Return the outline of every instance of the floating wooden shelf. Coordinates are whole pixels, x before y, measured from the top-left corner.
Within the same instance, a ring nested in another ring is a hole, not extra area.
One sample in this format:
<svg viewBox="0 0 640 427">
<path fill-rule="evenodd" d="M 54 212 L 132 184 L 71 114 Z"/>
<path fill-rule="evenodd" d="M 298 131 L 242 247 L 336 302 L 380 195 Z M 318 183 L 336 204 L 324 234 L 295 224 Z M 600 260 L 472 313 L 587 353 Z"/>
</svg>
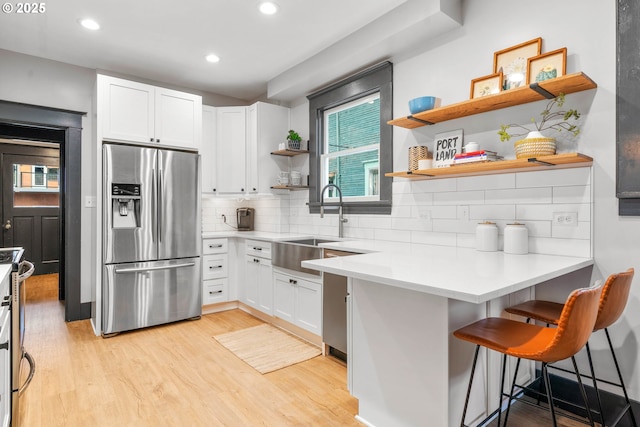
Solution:
<svg viewBox="0 0 640 427">
<path fill-rule="evenodd" d="M 306 186 L 302 186 L 284 185 L 274 185 L 276 186 L 272 186 L 271 189 L 291 190 L 300 190 L 307 189 L 310 187 Z"/>
<path fill-rule="evenodd" d="M 535 158 L 497 161 L 456 165 L 448 167 L 427 169 L 423 170 L 407 171 L 388 173 L 384 175 L 388 177 L 403 178 L 416 180 L 435 179 L 509 173 L 527 171 L 548 170 L 551 168 L 567 168 L 591 166 L 593 160 L 591 157 L 578 153 L 564 153 L 548 156 L 542 156 Z"/>
<path fill-rule="evenodd" d="M 508 90 L 496 94 L 452 104 L 389 121 L 388 124 L 411 129 L 472 115 L 546 99 L 550 99 L 562 93 L 567 94 L 596 88 L 597 84 L 584 73 L 580 72 L 573 74 L 567 75 L 522 87 Z"/>
<path fill-rule="evenodd" d="M 310 152 L 306 150 L 290 150 L 287 149 L 283 150 L 278 150 L 270 153 L 273 155 L 275 155 L 291 157 L 303 154 L 307 154 Z"/>
</svg>

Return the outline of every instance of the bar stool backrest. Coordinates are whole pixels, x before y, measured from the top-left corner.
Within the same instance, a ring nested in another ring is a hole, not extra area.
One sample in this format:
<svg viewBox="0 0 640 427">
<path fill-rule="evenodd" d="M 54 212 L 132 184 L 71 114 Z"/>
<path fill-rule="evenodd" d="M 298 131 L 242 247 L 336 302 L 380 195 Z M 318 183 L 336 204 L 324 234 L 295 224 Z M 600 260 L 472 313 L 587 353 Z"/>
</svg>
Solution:
<svg viewBox="0 0 640 427">
<path fill-rule="evenodd" d="M 598 312 L 599 299 L 602 289 L 601 283 L 597 282 L 594 286 L 587 288 L 576 289 L 569 296 L 565 304 L 558 322 L 555 336 L 544 350 L 543 349 L 538 360 L 550 363 L 569 358 L 575 355 L 587 342 L 593 330 Z"/>
<path fill-rule="evenodd" d="M 634 269 L 631 268 L 624 272 L 610 275 L 604 284 L 600 299 L 599 309 L 597 319 L 594 327 L 594 331 L 607 328 L 617 321 L 625 309 L 630 291 L 630 287 L 634 276 Z"/>
</svg>

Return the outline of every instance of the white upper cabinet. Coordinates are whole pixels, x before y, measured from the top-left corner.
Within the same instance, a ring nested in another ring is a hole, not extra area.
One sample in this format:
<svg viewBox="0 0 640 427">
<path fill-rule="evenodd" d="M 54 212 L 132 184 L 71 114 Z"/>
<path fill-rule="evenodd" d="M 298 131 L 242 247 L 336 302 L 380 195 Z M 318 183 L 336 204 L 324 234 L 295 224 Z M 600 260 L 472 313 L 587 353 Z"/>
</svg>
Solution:
<svg viewBox="0 0 640 427">
<path fill-rule="evenodd" d="M 278 165 L 270 158 L 270 153 L 277 150 L 279 142 L 285 142 L 289 125 L 289 108 L 259 102 L 247 107 L 203 107 L 203 135 L 204 140 L 202 153 L 203 173 L 202 192 L 223 194 L 236 193 L 270 193 L 270 187 L 275 181 L 279 170 Z M 207 135 L 216 135 L 211 138 Z"/>
<path fill-rule="evenodd" d="M 195 149 L 200 149 L 202 134 L 202 100 L 200 96 L 98 74 L 98 111 L 102 124 L 101 138 L 126 142 L 159 143 L 163 145 Z"/>
<path fill-rule="evenodd" d="M 216 178 L 216 166 L 215 162 L 216 156 L 216 148 L 215 144 L 216 136 L 216 108 L 204 105 L 202 109 L 202 142 L 200 151 L 201 157 L 202 182 L 201 186 L 204 193 L 209 193 L 213 192 L 217 185 Z"/>
<path fill-rule="evenodd" d="M 216 156 L 215 160 L 216 170 L 216 180 L 217 186 L 214 191 L 217 193 L 244 193 L 246 190 L 246 107 L 218 107 L 216 110 L 217 121 L 216 140 Z"/>
</svg>

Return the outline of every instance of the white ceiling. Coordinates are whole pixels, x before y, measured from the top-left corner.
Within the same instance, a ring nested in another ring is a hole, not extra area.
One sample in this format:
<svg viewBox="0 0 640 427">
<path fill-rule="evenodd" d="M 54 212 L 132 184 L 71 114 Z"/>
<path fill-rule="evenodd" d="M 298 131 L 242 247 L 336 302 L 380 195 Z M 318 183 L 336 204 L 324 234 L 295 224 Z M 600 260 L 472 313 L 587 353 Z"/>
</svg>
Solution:
<svg viewBox="0 0 640 427">
<path fill-rule="evenodd" d="M 0 18 L 0 48 L 8 50 L 90 68 L 129 75 L 246 100 L 253 100 L 267 93 L 275 99 L 291 100 L 322 80 L 315 82 L 306 77 L 315 74 L 317 79 L 334 79 L 353 68 L 355 64 L 318 64 L 318 58 L 341 49 L 343 56 L 358 57 L 359 67 L 392 56 L 395 52 L 387 39 L 426 19 L 441 13 L 441 3 L 459 4 L 459 0 L 274 0 L 281 10 L 274 16 L 265 16 L 258 11 L 259 0 L 185 0 L 170 2 L 163 0 L 58 0 L 44 3 L 47 10 L 41 14 L 1 13 Z M 384 49 L 374 49 L 364 56 L 344 43 L 359 36 L 373 41 L 376 46 L 386 45 Z M 78 20 L 89 16 L 101 24 L 100 30 L 93 32 L 80 27 Z M 446 31 L 451 28 L 448 21 L 460 21 L 455 12 L 445 11 L 447 15 Z M 214 65 L 203 58 L 210 53 L 216 53 L 222 60 Z M 268 88 L 271 81 L 277 82 L 277 89 Z"/>
</svg>

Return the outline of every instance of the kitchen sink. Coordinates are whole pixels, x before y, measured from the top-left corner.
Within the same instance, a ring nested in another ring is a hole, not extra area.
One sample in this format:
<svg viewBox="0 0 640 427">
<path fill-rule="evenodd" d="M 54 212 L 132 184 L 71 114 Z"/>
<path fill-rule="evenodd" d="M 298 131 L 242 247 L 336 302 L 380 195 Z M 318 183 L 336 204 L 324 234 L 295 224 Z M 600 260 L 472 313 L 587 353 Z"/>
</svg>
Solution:
<svg viewBox="0 0 640 427">
<path fill-rule="evenodd" d="M 319 244 L 333 242 L 337 240 L 332 240 L 311 238 L 299 239 L 287 241 L 274 242 L 272 246 L 272 265 L 275 266 L 319 276 L 321 275 L 321 272 L 301 267 L 301 262 L 305 260 L 315 259 L 319 259 L 323 258 L 323 248 L 318 246 Z"/>
</svg>

